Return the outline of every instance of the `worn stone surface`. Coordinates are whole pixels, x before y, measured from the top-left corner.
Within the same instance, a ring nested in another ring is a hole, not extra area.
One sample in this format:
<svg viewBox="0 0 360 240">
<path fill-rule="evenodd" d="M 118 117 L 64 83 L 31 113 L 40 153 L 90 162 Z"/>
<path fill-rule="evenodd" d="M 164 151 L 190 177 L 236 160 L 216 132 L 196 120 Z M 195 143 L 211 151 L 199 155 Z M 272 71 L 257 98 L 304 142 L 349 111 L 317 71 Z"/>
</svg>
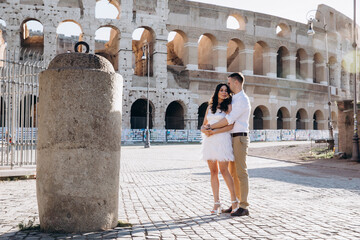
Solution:
<svg viewBox="0 0 360 240">
<path fill-rule="evenodd" d="M 131 108 L 137 100 L 147 98 L 145 62 L 141 60 L 145 38 L 151 45 L 151 74 L 149 99 L 153 107 L 153 128 L 164 129 L 166 109 L 174 101 L 178 102 L 184 107 L 185 129 L 196 129 L 199 107 L 210 98 L 216 84 L 225 81 L 229 71 L 243 71 L 246 77 L 246 91 L 250 97 L 252 109 L 259 107 L 263 110 L 265 125 L 272 129 L 277 129 L 277 114 L 281 107 L 284 119 L 289 121 L 288 128 L 296 129 L 296 115 L 300 109 L 304 109 L 307 114 L 301 118 L 307 129 L 313 129 L 313 115 L 319 110 L 323 116 L 318 121 L 327 121 L 326 61 L 331 61 L 331 94 L 333 103 L 338 100 L 351 99 L 354 91 L 353 80 L 344 57 L 347 53 L 352 51 L 352 21 L 340 12 L 322 4 L 317 7 L 325 16 L 318 15 L 321 20 L 324 16 L 327 23 L 329 50 L 329 59 L 325 59 L 326 53 L 324 41 L 325 37 L 322 21 L 314 23 L 316 34 L 310 38 L 306 33 L 308 29 L 306 24 L 260 13 L 182 0 L 116 1 L 109 2 L 120 11 L 116 19 L 96 18 L 95 11 L 97 1 L 53 0 L 36 1 L 0 0 L 0 16 L 7 26 L 0 25 L 0 58 L 4 48 L 14 50 L 19 56 L 20 48 L 43 51 L 47 63 L 59 53 L 73 50 L 73 42 L 84 39 L 90 46 L 90 52 L 100 54 L 108 58 L 124 79 L 123 112 L 123 128 L 131 128 Z M 63 21 L 72 21 L 82 29 L 81 36 L 64 37 L 56 34 L 57 29 Z M 37 20 L 44 26 L 43 37 L 35 36 L 30 40 L 24 24 L 27 19 Z M 105 43 L 95 41 L 95 31 L 104 26 L 111 26 L 111 39 Z M 132 32 L 140 26 L 146 27 L 147 32 L 138 40 L 132 40 Z M 239 24 L 239 29 L 226 29 L 227 16 L 235 17 Z M 167 41 L 168 33 L 173 31 L 178 33 L 172 42 Z M 333 105 L 332 110 L 336 119 L 337 108 Z M 282 64 L 283 70 L 278 72 L 277 66 Z M 198 43 L 200 35 L 207 35 Z M 178 71 L 173 70 L 180 66 L 184 68 Z M 322 129 L 326 128 L 326 124 L 322 124 Z M 253 128 L 253 120 L 249 126 Z"/>
<path fill-rule="evenodd" d="M 113 239 L 280 239 L 346 239 L 351 240 L 360 238 L 360 227 L 359 201 L 360 187 L 359 164 L 351 168 L 339 159 L 337 164 L 305 164 L 261 158 L 249 157 L 248 162 L 250 181 L 250 217 L 237 218 L 224 214 L 218 216 L 210 215 L 212 200 L 209 171 L 206 163 L 199 160 L 199 145 L 154 145 L 149 149 L 144 149 L 143 146 L 122 147 L 122 154 L 120 178 L 119 220 L 132 223 L 132 228 L 116 228 L 112 230 L 79 234 L 46 234 L 38 232 L 19 232 L 16 225 L 22 221 L 26 222 L 35 217 L 35 224 L 39 223 L 35 191 L 35 180 L 0 182 L 0 239 Z M 224 207 L 230 205 L 230 197 L 224 182 L 220 176 L 220 196 Z M 251 143 L 250 148 L 259 146 L 270 147 L 275 143 Z"/>
<path fill-rule="evenodd" d="M 41 73 L 39 97 L 46 100 L 39 103 L 39 116 L 37 174 L 37 190 L 40 220 L 42 229 L 48 231 L 81 232 L 112 228 L 117 224 L 121 130 L 122 84 L 122 77 L 115 73 L 110 63 L 104 58 L 94 55 L 80 53 L 60 54 L 50 63 L 49 69 Z"/>
</svg>

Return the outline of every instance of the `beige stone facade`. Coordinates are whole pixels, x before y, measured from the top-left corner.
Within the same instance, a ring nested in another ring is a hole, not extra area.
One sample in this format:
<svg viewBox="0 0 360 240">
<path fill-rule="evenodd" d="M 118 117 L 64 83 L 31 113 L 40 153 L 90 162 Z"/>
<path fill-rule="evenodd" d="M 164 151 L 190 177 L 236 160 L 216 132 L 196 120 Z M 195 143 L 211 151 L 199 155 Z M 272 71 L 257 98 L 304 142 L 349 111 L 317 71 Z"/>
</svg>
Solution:
<svg viewBox="0 0 360 240">
<path fill-rule="evenodd" d="M 6 26 L 1 25 L 0 50 L 4 47 L 3 38 L 8 49 L 42 49 L 46 63 L 59 53 L 67 50 L 68 46 L 61 48 L 56 31 L 61 22 L 72 22 L 80 26 L 82 32 L 78 38 L 90 44 L 90 53 L 97 53 L 109 59 L 115 69 L 124 77 L 123 106 L 123 128 L 144 128 L 145 108 L 147 93 L 147 75 L 149 71 L 150 86 L 149 91 L 151 127 L 159 129 L 170 128 L 196 129 L 201 121 L 206 104 L 217 84 L 225 81 L 230 72 L 242 71 L 246 78 L 245 89 L 251 100 L 253 114 L 250 124 L 250 129 L 327 129 L 328 108 L 327 91 L 327 63 L 329 63 L 333 122 L 336 128 L 337 114 L 336 100 L 352 99 L 353 89 L 353 76 L 346 69 L 349 64 L 345 59 L 346 54 L 352 50 L 352 20 L 326 5 L 317 6 L 327 23 L 329 56 L 326 60 L 324 21 L 314 23 L 316 34 L 312 36 L 307 35 L 308 25 L 269 15 L 254 12 L 180 0 L 146 0 L 142 1 L 128 0 L 117 0 L 109 1 L 120 11 L 116 19 L 103 19 L 95 17 L 95 10 L 98 1 L 88 0 L 77 1 L 69 0 L 1 0 L 0 5 L 0 15 Z M 35 20 L 43 25 L 43 37 L 28 36 L 25 23 L 29 20 Z M 102 44 L 95 42 L 95 32 L 102 27 L 108 27 L 112 29 L 109 42 Z M 235 29 L 227 28 L 227 21 L 229 17 L 235 18 L 239 25 Z M 140 39 L 133 39 L 132 34 L 138 28 L 145 28 Z M 172 41 L 168 42 L 168 37 L 171 32 L 177 32 Z M 149 67 L 147 61 L 147 47 L 149 47 Z"/>
</svg>

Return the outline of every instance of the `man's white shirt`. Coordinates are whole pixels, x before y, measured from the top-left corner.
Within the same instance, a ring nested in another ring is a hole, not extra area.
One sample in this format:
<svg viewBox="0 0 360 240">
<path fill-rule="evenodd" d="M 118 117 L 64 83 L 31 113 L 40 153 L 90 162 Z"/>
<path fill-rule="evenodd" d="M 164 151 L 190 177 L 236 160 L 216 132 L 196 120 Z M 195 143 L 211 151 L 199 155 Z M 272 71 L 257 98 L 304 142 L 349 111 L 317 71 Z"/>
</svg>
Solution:
<svg viewBox="0 0 360 240">
<path fill-rule="evenodd" d="M 248 97 L 243 90 L 242 91 L 232 96 L 232 111 L 224 117 L 227 119 L 229 125 L 235 123 L 233 128 L 230 133 L 245 132 L 249 132 L 249 120 L 250 116 L 251 108 L 250 102 Z"/>
</svg>

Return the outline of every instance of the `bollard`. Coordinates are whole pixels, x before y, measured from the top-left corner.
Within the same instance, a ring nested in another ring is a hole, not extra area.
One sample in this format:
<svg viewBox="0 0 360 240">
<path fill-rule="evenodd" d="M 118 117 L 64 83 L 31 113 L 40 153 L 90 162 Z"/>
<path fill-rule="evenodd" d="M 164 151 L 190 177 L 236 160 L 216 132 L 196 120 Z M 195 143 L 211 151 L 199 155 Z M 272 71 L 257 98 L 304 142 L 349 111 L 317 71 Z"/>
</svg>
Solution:
<svg viewBox="0 0 360 240">
<path fill-rule="evenodd" d="M 63 232 L 67 233 L 84 232 L 103 230 L 116 227 L 118 219 L 118 204 L 121 134 L 122 84 L 122 77 L 115 73 L 113 66 L 103 57 L 91 54 L 79 53 L 64 53 L 56 56 L 49 65 L 48 69 L 40 73 L 38 117 L 38 140 L 36 185 L 40 223 L 41 230 L 48 232 Z"/>
</svg>

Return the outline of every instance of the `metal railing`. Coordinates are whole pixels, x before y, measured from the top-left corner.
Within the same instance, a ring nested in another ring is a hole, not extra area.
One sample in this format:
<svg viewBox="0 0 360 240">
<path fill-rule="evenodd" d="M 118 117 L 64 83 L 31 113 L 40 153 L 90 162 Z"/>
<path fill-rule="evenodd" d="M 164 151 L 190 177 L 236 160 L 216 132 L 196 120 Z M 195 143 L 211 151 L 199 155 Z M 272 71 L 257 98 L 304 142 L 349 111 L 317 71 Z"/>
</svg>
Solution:
<svg viewBox="0 0 360 240">
<path fill-rule="evenodd" d="M 39 73 L 45 69 L 42 55 L 35 52 L 29 51 L 22 49 L 11 51 L 6 51 L 4 59 L 0 59 L 0 151 L 0 167 L 4 166 L 8 167 L 32 165 L 36 164 L 37 125 L 37 117 L 38 113 L 37 108 L 39 87 L 39 82 L 38 77 Z"/>
</svg>

